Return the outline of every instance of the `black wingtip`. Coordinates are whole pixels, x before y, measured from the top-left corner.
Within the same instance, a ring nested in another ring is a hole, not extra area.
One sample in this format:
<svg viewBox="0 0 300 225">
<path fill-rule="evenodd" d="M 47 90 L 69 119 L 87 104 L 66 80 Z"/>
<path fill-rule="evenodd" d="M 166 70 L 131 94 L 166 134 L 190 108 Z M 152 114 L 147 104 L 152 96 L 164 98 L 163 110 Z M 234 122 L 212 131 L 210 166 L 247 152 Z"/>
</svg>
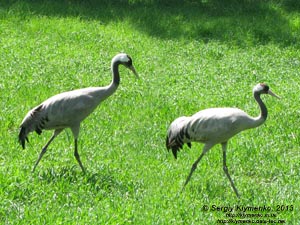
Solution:
<svg viewBox="0 0 300 225">
<path fill-rule="evenodd" d="M 19 141 L 21 144 L 23 149 L 25 149 L 25 142 L 26 140 L 29 144 L 29 141 L 26 135 L 26 132 L 24 127 L 21 127 L 19 134 Z"/>
<path fill-rule="evenodd" d="M 179 149 L 182 149 L 182 145 L 174 145 L 175 141 L 172 141 L 170 144 L 169 139 L 169 138 L 167 135 L 166 140 L 166 147 L 168 151 L 171 149 L 172 149 L 172 152 L 175 159 L 177 159 L 177 152 L 181 150 Z"/>
<path fill-rule="evenodd" d="M 175 159 L 177 159 L 177 151 L 180 151 L 178 149 L 172 148 L 172 152 L 174 156 Z"/>
<path fill-rule="evenodd" d="M 169 146 L 169 139 L 167 135 L 166 140 L 166 147 L 169 152 L 170 147 Z"/>
</svg>

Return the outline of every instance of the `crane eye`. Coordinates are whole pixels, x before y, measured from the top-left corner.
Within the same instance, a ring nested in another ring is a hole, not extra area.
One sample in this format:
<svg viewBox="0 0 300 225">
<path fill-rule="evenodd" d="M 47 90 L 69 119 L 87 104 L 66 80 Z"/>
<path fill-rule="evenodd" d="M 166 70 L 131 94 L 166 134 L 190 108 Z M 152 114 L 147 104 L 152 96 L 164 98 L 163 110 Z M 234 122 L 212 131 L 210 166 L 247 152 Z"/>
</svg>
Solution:
<svg viewBox="0 0 300 225">
<path fill-rule="evenodd" d="M 264 89 L 267 93 L 269 90 L 269 86 L 265 85 Z"/>
<path fill-rule="evenodd" d="M 128 59 L 128 64 L 132 65 L 132 61 L 131 57 L 127 55 Z"/>
<path fill-rule="evenodd" d="M 260 83 L 259 85 L 261 86 L 261 91 L 266 92 L 268 92 L 269 88 L 269 86 L 264 83 Z"/>
</svg>

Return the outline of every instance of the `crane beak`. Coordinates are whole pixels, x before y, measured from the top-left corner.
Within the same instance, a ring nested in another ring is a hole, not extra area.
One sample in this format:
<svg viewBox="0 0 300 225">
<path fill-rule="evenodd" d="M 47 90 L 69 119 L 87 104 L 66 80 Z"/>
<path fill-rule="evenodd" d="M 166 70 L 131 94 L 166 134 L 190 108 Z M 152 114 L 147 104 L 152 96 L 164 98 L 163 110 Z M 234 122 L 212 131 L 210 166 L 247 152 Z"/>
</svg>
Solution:
<svg viewBox="0 0 300 225">
<path fill-rule="evenodd" d="M 135 69 L 133 65 L 129 66 L 131 67 L 128 67 L 134 74 L 136 77 L 137 78 L 139 78 L 139 76 Z"/>
<path fill-rule="evenodd" d="M 281 98 L 270 90 L 268 90 L 268 94 L 270 94 L 270 95 L 279 99 Z"/>
</svg>

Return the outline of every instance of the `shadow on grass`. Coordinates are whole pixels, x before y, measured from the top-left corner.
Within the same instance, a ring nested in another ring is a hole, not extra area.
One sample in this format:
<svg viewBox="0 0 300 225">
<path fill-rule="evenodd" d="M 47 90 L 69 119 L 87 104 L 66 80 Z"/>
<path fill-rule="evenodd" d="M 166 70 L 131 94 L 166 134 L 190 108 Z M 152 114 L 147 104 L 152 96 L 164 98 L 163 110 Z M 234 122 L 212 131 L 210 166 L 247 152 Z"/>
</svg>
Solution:
<svg viewBox="0 0 300 225">
<path fill-rule="evenodd" d="M 58 183 L 62 182 L 64 183 L 75 184 L 79 186 L 84 186 L 84 189 L 87 189 L 93 192 L 97 192 L 102 191 L 110 193 L 114 191 L 125 194 L 134 190 L 134 184 L 131 182 L 124 183 L 114 176 L 115 172 L 101 167 L 99 172 L 91 172 L 87 171 L 85 175 L 79 170 L 77 165 L 71 168 L 65 167 L 58 170 L 54 170 L 53 168 L 47 170 L 39 173 L 39 180 L 49 183 Z"/>
<path fill-rule="evenodd" d="M 15 1 L 7 0 L 1 4 L 2 12 L 15 13 L 27 18 L 29 16 L 78 17 L 84 20 L 96 20 L 103 24 L 127 20 L 133 28 L 148 35 L 164 39 L 181 39 L 179 38 L 207 41 L 214 40 L 232 43 L 238 45 L 261 44 L 266 44 L 271 42 L 283 45 L 292 45 L 299 41 L 298 34 L 295 34 L 295 27 L 293 27 L 283 14 L 283 11 L 287 13 L 300 9 L 300 4 L 297 0 L 277 1 L 239 0 L 184 0 L 171 0 L 167 1 L 159 0 L 119 0 L 115 1 L 105 0 L 90 0 L 86 1 L 74 0 L 63 0 L 59 1 L 47 0 L 40 1 L 36 0 L 27 1 L 23 0 Z"/>
</svg>

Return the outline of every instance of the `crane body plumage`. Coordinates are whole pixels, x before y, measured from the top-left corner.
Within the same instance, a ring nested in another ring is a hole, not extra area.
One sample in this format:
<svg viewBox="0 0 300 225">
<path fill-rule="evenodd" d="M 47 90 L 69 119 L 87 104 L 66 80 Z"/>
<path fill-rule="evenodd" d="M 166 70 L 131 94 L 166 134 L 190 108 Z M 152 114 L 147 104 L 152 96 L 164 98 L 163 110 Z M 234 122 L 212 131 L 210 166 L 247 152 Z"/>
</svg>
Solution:
<svg viewBox="0 0 300 225">
<path fill-rule="evenodd" d="M 243 111 L 239 109 L 235 108 L 210 108 L 197 113 L 191 117 L 187 124 L 191 133 L 190 134 L 191 140 L 200 142 L 204 143 L 208 141 L 208 140 L 213 143 L 221 143 L 226 141 L 233 136 L 242 131 L 248 129 L 258 126 L 258 124 L 254 123 L 255 119 L 249 116 Z"/>
<path fill-rule="evenodd" d="M 239 109 L 235 108 L 210 108 L 201 111 L 189 117 L 184 116 L 177 119 L 170 125 L 169 134 L 172 133 L 168 138 L 168 144 L 172 139 L 174 143 L 168 146 L 170 147 L 175 146 L 176 141 L 174 140 L 177 138 L 177 143 L 178 147 L 176 151 L 180 149 L 184 143 L 191 144 L 191 142 L 209 143 L 214 144 L 225 142 L 233 136 L 242 131 L 248 129 L 252 128 L 259 125 L 258 123 L 253 123 L 253 121 L 258 121 L 253 118 L 249 116 L 243 111 Z M 177 153 L 174 154 L 175 158 L 177 157 Z M 259 120 L 262 122 L 264 120 Z"/>
<path fill-rule="evenodd" d="M 44 147 L 35 165 L 34 170 L 45 152 L 48 146 L 52 141 L 64 128 L 71 128 L 75 141 L 75 151 L 74 153 L 77 160 L 83 171 L 84 170 L 77 151 L 77 141 L 81 122 L 95 110 L 99 104 L 111 95 L 117 90 L 120 80 L 118 66 L 121 64 L 132 70 L 135 75 L 138 76 L 132 64 L 132 59 L 126 54 L 122 53 L 115 56 L 112 60 L 111 68 L 112 68 L 113 79 L 109 86 L 101 87 L 91 87 L 65 92 L 53 96 L 43 102 L 28 112 L 22 122 L 20 127 L 19 140 L 23 148 L 25 148 L 25 140 L 29 141 L 27 137 L 30 132 L 34 132 L 41 134 L 43 130 L 54 130 L 54 134 Z"/>
<path fill-rule="evenodd" d="M 83 120 L 92 113 L 99 104 L 108 97 L 107 93 L 107 89 L 94 87 L 92 87 L 61 93 L 50 98 L 28 112 L 21 124 L 21 126 L 25 131 L 26 137 L 29 132 L 36 131 L 40 134 L 43 129 L 48 130 L 57 129 L 61 129 L 74 126 L 78 124 L 78 122 Z"/>
<path fill-rule="evenodd" d="M 190 173 L 184 185 L 184 188 L 189 181 L 193 172 L 196 168 L 198 163 L 204 154 L 215 145 L 221 143 L 223 150 L 223 167 L 226 174 L 229 179 L 234 190 L 237 196 L 239 195 L 228 172 L 226 164 L 226 153 L 227 143 L 230 138 L 242 131 L 260 126 L 266 120 L 268 112 L 266 107 L 260 98 L 260 94 L 269 94 L 273 96 L 279 97 L 270 91 L 267 85 L 263 84 L 259 84 L 254 87 L 253 94 L 260 107 L 261 112 L 258 117 L 252 117 L 243 111 L 237 108 L 211 108 L 202 110 L 191 116 L 185 116 L 175 119 L 171 124 L 167 132 L 166 145 L 167 149 L 171 149 L 175 158 L 177 158 L 177 152 L 182 148 L 185 143 L 191 148 L 191 142 L 199 142 L 205 144 L 202 153 L 193 165 Z"/>
</svg>

